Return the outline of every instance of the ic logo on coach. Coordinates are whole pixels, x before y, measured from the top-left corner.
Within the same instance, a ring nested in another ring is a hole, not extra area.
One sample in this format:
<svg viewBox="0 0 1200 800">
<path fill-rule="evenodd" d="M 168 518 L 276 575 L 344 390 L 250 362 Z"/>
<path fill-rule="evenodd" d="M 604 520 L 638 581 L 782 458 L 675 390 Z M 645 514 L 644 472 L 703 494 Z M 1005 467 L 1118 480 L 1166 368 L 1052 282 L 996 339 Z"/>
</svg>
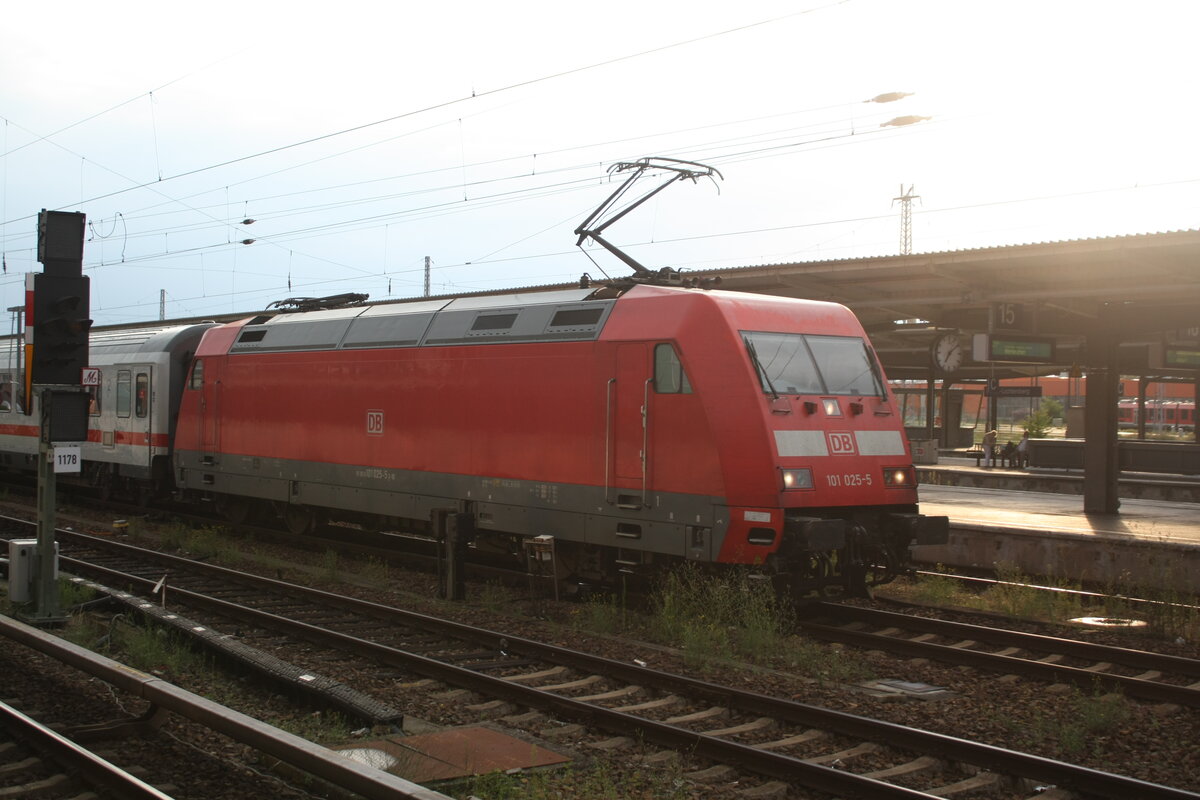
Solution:
<svg viewBox="0 0 1200 800">
<path fill-rule="evenodd" d="M 382 436 L 384 432 L 384 410 L 368 410 L 366 418 L 366 432 L 368 436 Z"/>
<path fill-rule="evenodd" d="M 851 455 L 855 454 L 855 448 L 853 435 L 848 432 L 828 432 L 827 435 L 830 453 L 834 455 Z"/>
</svg>

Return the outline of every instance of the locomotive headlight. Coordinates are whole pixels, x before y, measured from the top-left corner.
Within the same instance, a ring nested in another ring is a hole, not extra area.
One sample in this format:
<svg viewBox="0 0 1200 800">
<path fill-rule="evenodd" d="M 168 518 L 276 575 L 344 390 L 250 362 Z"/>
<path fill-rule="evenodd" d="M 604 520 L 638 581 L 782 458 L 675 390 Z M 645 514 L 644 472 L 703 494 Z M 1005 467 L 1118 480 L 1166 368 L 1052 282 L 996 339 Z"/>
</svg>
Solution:
<svg viewBox="0 0 1200 800">
<path fill-rule="evenodd" d="M 784 490 L 808 490 L 814 488 L 812 473 L 810 469 L 781 469 L 782 486 Z"/>
<path fill-rule="evenodd" d="M 904 467 L 884 467 L 884 485 L 888 487 L 899 488 L 904 488 L 916 485 L 915 469 L 909 465 Z"/>
</svg>

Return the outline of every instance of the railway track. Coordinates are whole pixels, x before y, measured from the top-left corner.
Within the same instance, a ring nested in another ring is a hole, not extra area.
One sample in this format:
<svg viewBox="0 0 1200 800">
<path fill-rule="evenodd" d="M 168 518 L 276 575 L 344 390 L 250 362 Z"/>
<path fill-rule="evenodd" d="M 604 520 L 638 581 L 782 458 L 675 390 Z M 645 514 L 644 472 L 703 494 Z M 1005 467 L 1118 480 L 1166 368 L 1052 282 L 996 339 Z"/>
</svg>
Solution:
<svg viewBox="0 0 1200 800">
<path fill-rule="evenodd" d="M 18 710 L 13 699 L 0 703 L 0 797 L 35 797 L 45 799 L 90 797 L 126 800 L 171 800 L 171 795 L 146 783 L 139 777 L 117 766 L 59 732 L 48 724 Z"/>
<path fill-rule="evenodd" d="M 876 649 L 921 658 L 1093 689 L 1098 687 L 1143 700 L 1200 708 L 1200 664 L 1198 660 L 1076 640 L 840 604 L 822 603 L 810 609 L 810 616 L 801 622 L 801 630 L 810 636 L 866 649 Z"/>
<path fill-rule="evenodd" d="M 697 762 L 689 776 L 698 782 L 737 775 L 764 795 L 790 785 L 848 797 L 897 798 L 929 797 L 985 789 L 1000 797 L 1043 797 L 1046 786 L 1064 787 L 1085 797 L 1198 798 L 1195 793 L 943 735 L 711 683 L 393 608 L 135 548 L 106 539 L 64 532 L 62 569 L 147 595 L 166 574 L 172 605 L 185 605 L 241 630 L 241 639 L 287 636 L 321 647 L 338 659 L 350 654 L 420 678 L 428 692 L 446 688 L 447 699 L 480 716 L 500 716 L 549 740 L 586 741 L 607 750 L 642 742 Z"/>
</svg>

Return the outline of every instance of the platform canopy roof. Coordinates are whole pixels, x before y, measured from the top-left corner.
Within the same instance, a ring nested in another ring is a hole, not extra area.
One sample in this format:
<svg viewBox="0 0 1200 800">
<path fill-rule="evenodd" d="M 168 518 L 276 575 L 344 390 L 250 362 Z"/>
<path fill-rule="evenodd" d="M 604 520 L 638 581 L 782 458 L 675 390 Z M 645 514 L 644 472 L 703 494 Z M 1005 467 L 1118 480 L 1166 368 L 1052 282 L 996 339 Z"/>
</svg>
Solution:
<svg viewBox="0 0 1200 800">
<path fill-rule="evenodd" d="M 837 302 L 852 308 L 868 330 L 891 378 L 926 378 L 929 373 L 932 341 L 949 332 L 958 332 L 969 342 L 973 334 L 1001 330 L 1056 339 L 1059 364 L 1046 367 L 1004 365 L 1002 372 L 1009 375 L 1053 372 L 1086 361 L 1084 346 L 1087 337 L 1111 332 L 1122 345 L 1122 364 L 1133 374 L 1148 374 L 1152 364 L 1142 364 L 1150 347 L 1167 342 L 1198 341 L 1200 321 L 1200 229 L 1176 232 L 829 261 L 801 262 L 697 272 L 722 278 L 721 288 Z M 975 363 L 968 358 L 961 377 L 982 377 L 996 372 L 996 365 Z"/>
</svg>

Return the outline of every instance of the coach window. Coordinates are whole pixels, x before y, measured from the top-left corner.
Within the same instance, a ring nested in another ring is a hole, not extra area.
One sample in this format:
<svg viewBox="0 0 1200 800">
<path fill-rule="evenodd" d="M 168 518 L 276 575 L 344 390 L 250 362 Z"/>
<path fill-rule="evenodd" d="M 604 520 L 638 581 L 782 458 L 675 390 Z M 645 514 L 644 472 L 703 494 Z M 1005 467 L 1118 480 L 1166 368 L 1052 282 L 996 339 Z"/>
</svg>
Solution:
<svg viewBox="0 0 1200 800">
<path fill-rule="evenodd" d="M 95 385 L 86 387 L 88 398 L 89 416 L 99 416 L 101 412 L 101 398 L 102 394 L 100 385 Z"/>
<path fill-rule="evenodd" d="M 128 371 L 119 371 L 117 378 L 116 409 L 117 416 L 121 418 L 129 418 L 131 411 L 131 373 Z"/>
<path fill-rule="evenodd" d="M 656 344 L 655 351 L 655 371 L 654 380 L 656 392 L 666 394 L 688 394 L 692 392 L 690 383 L 674 348 L 671 344 Z"/>
<path fill-rule="evenodd" d="M 11 412 L 13 404 L 12 401 L 14 382 L 11 374 L 0 374 L 0 412 Z"/>
<path fill-rule="evenodd" d="M 135 405 L 134 409 L 136 417 L 141 418 L 146 417 L 147 413 L 149 397 L 149 379 L 147 373 L 139 373 L 136 377 Z"/>
<path fill-rule="evenodd" d="M 204 381 L 203 375 L 204 371 L 204 363 L 203 359 L 196 359 L 193 365 L 188 387 L 194 390 L 202 389 Z"/>
</svg>

